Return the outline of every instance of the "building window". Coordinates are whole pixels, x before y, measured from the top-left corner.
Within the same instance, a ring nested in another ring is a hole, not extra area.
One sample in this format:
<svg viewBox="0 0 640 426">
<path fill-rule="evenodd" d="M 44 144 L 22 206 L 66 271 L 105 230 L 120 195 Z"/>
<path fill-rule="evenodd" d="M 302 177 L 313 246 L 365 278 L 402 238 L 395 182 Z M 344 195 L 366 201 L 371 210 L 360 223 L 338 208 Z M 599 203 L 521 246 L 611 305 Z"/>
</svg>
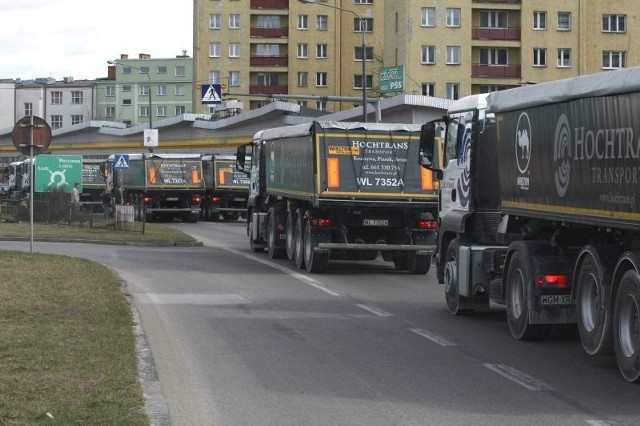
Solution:
<svg viewBox="0 0 640 426">
<path fill-rule="evenodd" d="M 328 16 L 326 15 L 318 15 L 316 20 L 316 24 L 317 30 L 326 31 L 328 28 Z"/>
<path fill-rule="evenodd" d="M 176 66 L 175 69 L 175 76 L 178 77 L 185 77 L 186 75 L 186 73 L 185 66 Z"/>
<path fill-rule="evenodd" d="M 461 23 L 461 9 L 457 8 L 447 8 L 446 11 L 446 26 L 449 27 L 460 27 Z"/>
<path fill-rule="evenodd" d="M 139 95 L 142 96 L 148 96 L 150 92 L 150 87 L 149 85 L 141 84 L 139 88 Z"/>
<path fill-rule="evenodd" d="M 221 74 L 219 70 L 209 71 L 209 82 L 210 80 L 212 84 L 220 84 L 221 80 Z"/>
<path fill-rule="evenodd" d="M 79 124 L 83 122 L 83 115 L 79 114 L 75 114 L 71 115 L 71 124 L 74 125 Z"/>
<path fill-rule="evenodd" d="M 359 61 L 363 60 L 362 59 L 362 46 L 356 46 L 354 49 L 354 60 Z M 372 61 L 373 59 L 373 47 L 369 47 L 365 46 L 366 58 L 367 61 Z"/>
<path fill-rule="evenodd" d="M 307 87 L 308 85 L 308 72 L 298 72 L 297 75 L 297 85 L 303 87 Z"/>
<path fill-rule="evenodd" d="M 167 94 L 167 85 L 165 84 L 159 84 L 157 87 L 157 95 L 160 96 L 166 96 Z"/>
<path fill-rule="evenodd" d="M 166 115 L 166 106 L 162 105 L 161 106 L 157 106 L 157 111 L 156 115 L 159 117 L 165 117 Z"/>
<path fill-rule="evenodd" d="M 327 53 L 328 47 L 327 49 L 327 44 L 317 44 L 316 47 L 316 58 L 327 58 Z"/>
<path fill-rule="evenodd" d="M 569 12 L 558 12 L 558 25 L 557 23 L 558 30 L 565 31 L 567 31 L 571 29 L 571 13 Z"/>
<path fill-rule="evenodd" d="M 63 125 L 63 120 L 62 115 L 51 115 L 50 120 L 51 124 L 51 128 L 61 128 Z"/>
<path fill-rule="evenodd" d="M 139 117 L 149 117 L 149 107 L 146 105 L 141 105 L 139 108 Z"/>
<path fill-rule="evenodd" d="M 326 111 L 327 109 L 327 101 L 325 100 L 320 100 L 316 101 L 316 109 L 322 111 Z"/>
<path fill-rule="evenodd" d="M 373 28 L 374 23 L 373 18 L 364 18 L 362 19 L 358 18 L 354 18 L 354 32 L 372 32 L 374 27 Z"/>
<path fill-rule="evenodd" d="M 622 33 L 626 32 L 626 15 L 603 15 L 603 19 L 602 32 L 617 32 Z"/>
<path fill-rule="evenodd" d="M 317 72 L 316 75 L 316 86 L 319 87 L 325 87 L 328 85 L 327 81 L 328 83 L 327 73 L 325 72 Z"/>
<path fill-rule="evenodd" d="M 126 84 L 122 86 L 122 91 L 125 92 L 131 92 L 132 88 L 132 86 L 127 84 Z"/>
<path fill-rule="evenodd" d="M 457 83 L 446 83 L 446 85 L 445 92 L 446 90 L 445 96 L 447 99 L 456 100 L 459 98 L 459 84 Z"/>
<path fill-rule="evenodd" d="M 106 109 L 105 114 L 107 119 L 115 119 L 116 110 L 115 106 L 107 106 Z"/>
<path fill-rule="evenodd" d="M 435 11 L 436 11 L 434 7 L 425 7 L 421 9 L 421 26 L 426 27 L 434 27 L 436 23 L 435 18 Z"/>
<path fill-rule="evenodd" d="M 175 86 L 175 95 L 178 96 L 184 96 L 186 93 L 185 85 L 179 84 Z"/>
<path fill-rule="evenodd" d="M 240 57 L 240 43 L 234 43 L 236 42 L 232 43 L 229 43 L 229 57 L 235 57 L 233 58 Z"/>
<path fill-rule="evenodd" d="M 355 0 L 354 3 L 355 4 L 373 4 L 373 0 Z"/>
<path fill-rule="evenodd" d="M 181 115 L 186 113 L 186 107 L 184 106 L 176 106 L 175 109 L 175 114 L 176 116 Z"/>
<path fill-rule="evenodd" d="M 546 30 L 547 26 L 547 13 L 544 11 L 534 11 L 533 14 L 533 29 L 536 30 Z"/>
<path fill-rule="evenodd" d="M 308 45 L 305 43 L 298 43 L 297 48 L 297 57 L 300 58 L 307 58 L 308 56 Z"/>
<path fill-rule="evenodd" d="M 53 91 L 51 93 L 50 91 L 51 98 L 50 104 L 62 104 L 62 92 L 60 91 Z"/>
<path fill-rule="evenodd" d="M 24 114 L 25 116 L 29 116 L 33 115 L 33 105 L 31 102 L 28 102 L 24 103 Z"/>
<path fill-rule="evenodd" d="M 557 66 L 561 68 L 567 68 L 571 67 L 571 49 L 565 48 L 559 48 L 558 51 Z"/>
<path fill-rule="evenodd" d="M 240 14 L 230 14 L 229 17 L 229 28 L 232 29 L 239 29 L 240 27 Z"/>
<path fill-rule="evenodd" d="M 546 49 L 544 48 L 534 48 L 533 51 L 533 66 L 538 67 L 546 67 L 547 63 L 546 54 Z"/>
<path fill-rule="evenodd" d="M 132 74 L 132 69 L 131 67 L 123 66 L 122 69 L 122 74 L 124 75 L 128 75 Z"/>
<path fill-rule="evenodd" d="M 219 14 L 210 14 L 210 19 L 209 28 L 212 29 L 221 29 L 221 15 Z"/>
<path fill-rule="evenodd" d="M 83 92 L 81 91 L 72 91 L 71 94 L 71 103 L 74 104 L 82 104 L 83 102 Z"/>
<path fill-rule="evenodd" d="M 167 74 L 167 67 L 165 66 L 158 66 L 157 69 L 157 73 L 160 74 Z"/>
<path fill-rule="evenodd" d="M 105 96 L 107 97 L 111 97 L 115 96 L 115 86 L 109 85 L 107 85 L 105 89 Z"/>
<path fill-rule="evenodd" d="M 354 84 L 353 88 L 356 89 L 361 89 L 363 88 L 362 83 L 363 79 L 362 78 L 362 74 L 356 74 L 358 75 L 354 75 Z M 373 76 L 368 74 L 366 76 L 366 88 L 373 88 Z"/>
<path fill-rule="evenodd" d="M 421 63 L 424 64 L 435 64 L 435 59 L 436 47 L 434 46 L 421 46 Z"/>
<path fill-rule="evenodd" d="M 125 106 L 131 106 L 132 104 L 132 100 L 130 99 L 122 99 L 122 105 Z"/>
<path fill-rule="evenodd" d="M 602 64 L 603 69 L 613 69 L 622 68 L 626 67 L 626 52 L 622 51 L 604 51 L 603 54 L 603 66 Z"/>
<path fill-rule="evenodd" d="M 421 86 L 421 91 L 423 96 L 435 96 L 435 87 L 436 87 L 435 83 L 422 83 Z"/>
<path fill-rule="evenodd" d="M 229 74 L 229 85 L 232 86 L 240 86 L 241 84 L 240 75 L 240 71 L 230 71 Z"/>
<path fill-rule="evenodd" d="M 220 57 L 221 55 L 221 43 L 219 42 L 211 42 L 209 46 L 209 57 Z"/>
<path fill-rule="evenodd" d="M 506 11 L 480 11 L 480 27 L 485 28 L 508 28 L 508 21 L 507 16 L 508 16 Z"/>
<path fill-rule="evenodd" d="M 308 15 L 298 15 L 297 22 L 297 28 L 303 30 L 305 30 L 309 28 L 308 19 Z"/>
<path fill-rule="evenodd" d="M 257 44 L 256 47 L 256 56 L 265 57 L 280 57 L 280 44 Z"/>
<path fill-rule="evenodd" d="M 281 28 L 280 16 L 262 15 L 257 16 L 256 24 L 257 28 Z"/>
<path fill-rule="evenodd" d="M 447 51 L 446 64 L 453 65 L 460 64 L 460 54 L 461 50 L 460 46 L 447 46 Z"/>
<path fill-rule="evenodd" d="M 508 65 L 508 50 L 504 48 L 484 48 L 480 50 L 480 65 Z"/>
<path fill-rule="evenodd" d="M 141 75 L 142 74 L 149 74 L 149 67 L 147 66 L 141 66 L 139 71 Z"/>
</svg>

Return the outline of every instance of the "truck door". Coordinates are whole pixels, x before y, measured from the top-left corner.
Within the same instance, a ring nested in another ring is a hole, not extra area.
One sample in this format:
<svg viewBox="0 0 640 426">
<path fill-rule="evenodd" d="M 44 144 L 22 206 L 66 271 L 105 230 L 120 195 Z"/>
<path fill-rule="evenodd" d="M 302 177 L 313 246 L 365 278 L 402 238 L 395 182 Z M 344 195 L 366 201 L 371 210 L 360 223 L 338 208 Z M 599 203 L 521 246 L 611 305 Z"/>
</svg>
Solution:
<svg viewBox="0 0 640 426">
<path fill-rule="evenodd" d="M 261 186 L 265 184 L 262 182 L 263 178 L 261 174 L 264 162 L 262 158 L 263 144 L 265 144 L 261 141 L 253 145 L 252 144 L 251 162 L 249 190 L 248 205 L 254 207 L 258 201 L 257 200 L 261 193 Z"/>
<path fill-rule="evenodd" d="M 470 111 L 451 116 L 447 128 L 444 147 L 443 174 L 440 192 L 441 200 L 440 211 L 442 218 L 452 211 L 469 211 L 471 195 L 470 153 L 472 144 L 474 113 Z"/>
</svg>

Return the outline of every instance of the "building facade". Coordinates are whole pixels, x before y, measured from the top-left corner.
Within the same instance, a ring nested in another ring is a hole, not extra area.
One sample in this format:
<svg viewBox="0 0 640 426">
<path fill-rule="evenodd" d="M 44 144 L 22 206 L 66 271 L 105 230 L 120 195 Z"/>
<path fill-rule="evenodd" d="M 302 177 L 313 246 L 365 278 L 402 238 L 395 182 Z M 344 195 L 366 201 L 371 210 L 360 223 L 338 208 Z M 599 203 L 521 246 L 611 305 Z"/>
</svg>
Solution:
<svg viewBox="0 0 640 426">
<path fill-rule="evenodd" d="M 121 55 L 119 59 L 110 62 L 108 69 L 108 78 L 96 80 L 97 96 L 97 104 L 95 118 L 99 120 L 122 122 L 130 126 L 145 124 L 153 126 L 154 121 L 192 112 L 193 76 L 193 59 L 183 54 L 174 58 L 165 58 L 155 59 L 146 54 L 139 54 L 137 58 L 131 59 L 126 55 Z"/>
<path fill-rule="evenodd" d="M 633 0 L 598 2 L 586 0 L 402 0 L 328 0 L 315 5 L 299 0 L 194 0 L 194 112 L 210 112 L 209 107 L 198 102 L 198 85 L 218 82 L 231 97 L 243 96 L 245 104 L 252 110 L 279 95 L 300 96 L 300 103 L 313 108 L 334 111 L 352 108 L 355 102 L 332 102 L 315 97 L 330 96 L 360 97 L 364 82 L 368 98 L 380 96 L 378 73 L 382 67 L 402 65 L 404 69 L 404 92 L 453 99 L 472 94 L 593 73 L 640 64 L 640 53 L 630 47 L 634 36 L 640 28 L 640 3 Z M 362 62 L 364 55 L 366 68 L 363 79 Z"/>
</svg>

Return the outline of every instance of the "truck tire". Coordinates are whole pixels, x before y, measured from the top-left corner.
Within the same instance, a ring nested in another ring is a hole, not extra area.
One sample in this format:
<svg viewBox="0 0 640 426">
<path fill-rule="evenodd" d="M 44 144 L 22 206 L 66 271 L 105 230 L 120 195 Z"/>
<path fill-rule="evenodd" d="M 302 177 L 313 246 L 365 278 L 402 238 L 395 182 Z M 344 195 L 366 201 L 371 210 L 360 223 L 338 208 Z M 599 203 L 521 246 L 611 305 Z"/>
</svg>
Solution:
<svg viewBox="0 0 640 426">
<path fill-rule="evenodd" d="M 585 256 L 580 266 L 575 283 L 576 287 L 576 302 L 577 324 L 581 342 L 584 349 L 589 355 L 608 354 L 613 354 L 613 344 L 611 324 L 612 320 L 612 313 L 610 307 L 605 305 L 608 299 L 605 280 L 604 265 L 590 253 Z"/>
<path fill-rule="evenodd" d="M 547 336 L 551 327 L 549 324 L 539 324 L 533 325 L 529 323 L 528 312 L 529 293 L 528 289 L 531 287 L 533 279 L 528 257 L 524 255 L 517 249 L 512 255 L 507 272 L 506 285 L 506 311 L 509 328 L 513 337 L 519 340 L 539 340 Z"/>
<path fill-rule="evenodd" d="M 406 265 L 407 269 L 410 274 L 421 275 L 427 274 L 431 266 L 432 256 L 430 255 L 423 255 L 412 252 L 408 254 L 406 260 Z"/>
<path fill-rule="evenodd" d="M 304 221 L 303 214 L 297 214 L 296 216 L 294 238 L 295 243 L 294 254 L 294 260 L 296 265 L 299 269 L 303 269 L 305 267 L 304 258 L 304 243 L 303 239 L 304 235 Z"/>
<path fill-rule="evenodd" d="M 617 363 L 620 371 L 625 380 L 632 383 L 640 381 L 640 344 L 638 337 L 640 322 L 640 277 L 638 273 L 634 268 L 624 273 L 621 279 L 616 295 L 613 323 L 613 335 L 614 345 Z"/>
<path fill-rule="evenodd" d="M 448 311 L 453 315 L 459 316 L 469 314 L 474 312 L 474 310 L 467 308 L 466 298 L 459 295 L 458 270 L 458 254 L 460 245 L 458 239 L 452 239 L 447 248 L 444 264 L 444 277 L 445 295 Z"/>
<path fill-rule="evenodd" d="M 318 273 L 323 272 L 327 269 L 329 258 L 329 253 L 320 253 L 314 252 L 314 248 L 321 242 L 322 238 L 314 234 L 310 223 L 307 219 L 305 223 L 303 243 L 304 247 L 304 262 L 307 272 L 312 273 Z"/>
<path fill-rule="evenodd" d="M 285 228 L 286 240 L 286 254 L 288 259 L 293 261 L 295 258 L 295 212 L 292 210 L 288 210 L 287 213 Z"/>
<path fill-rule="evenodd" d="M 276 222 L 276 216 L 275 211 L 272 210 L 269 215 L 267 223 L 267 246 L 268 254 L 270 258 L 277 259 L 284 258 L 286 255 L 285 249 L 278 247 L 278 236 Z"/>
<path fill-rule="evenodd" d="M 237 221 L 239 215 L 238 213 L 228 212 L 223 212 L 222 215 L 223 220 L 228 221 Z"/>
</svg>

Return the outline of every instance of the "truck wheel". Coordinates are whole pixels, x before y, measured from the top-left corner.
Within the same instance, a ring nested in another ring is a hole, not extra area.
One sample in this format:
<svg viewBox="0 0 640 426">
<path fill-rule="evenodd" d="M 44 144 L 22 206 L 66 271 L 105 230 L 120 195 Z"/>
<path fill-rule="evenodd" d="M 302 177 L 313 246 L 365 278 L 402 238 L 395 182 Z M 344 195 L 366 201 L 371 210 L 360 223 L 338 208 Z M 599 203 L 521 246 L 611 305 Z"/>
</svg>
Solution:
<svg viewBox="0 0 640 426">
<path fill-rule="evenodd" d="M 250 247 L 253 252 L 261 252 L 265 249 L 262 245 L 256 244 L 256 243 L 253 238 L 253 229 L 254 225 L 253 221 L 249 221 L 248 224 L 248 235 Z"/>
<path fill-rule="evenodd" d="M 223 220 L 230 221 L 235 221 L 238 219 L 239 215 L 238 213 L 223 212 L 222 215 Z"/>
<path fill-rule="evenodd" d="M 304 235 L 303 233 L 304 229 L 303 228 L 304 220 L 302 214 L 298 214 L 296 218 L 295 227 L 294 237 L 295 245 L 294 254 L 295 252 L 294 259 L 295 263 L 298 268 L 301 269 L 305 267 L 304 260 L 304 243 L 303 239 Z"/>
<path fill-rule="evenodd" d="M 466 308 L 466 298 L 459 295 L 458 270 L 458 264 L 457 257 L 459 249 L 459 243 L 457 239 L 453 239 L 447 248 L 446 257 L 444 263 L 444 275 L 445 295 L 448 311 L 453 315 L 465 315 L 473 312 L 473 310 Z"/>
<path fill-rule="evenodd" d="M 619 369 L 624 379 L 630 382 L 640 382 L 640 276 L 636 270 L 629 270 L 623 275 L 616 295 L 613 325 L 613 336 L 616 358 Z"/>
<path fill-rule="evenodd" d="M 550 324 L 541 324 L 533 325 L 529 324 L 528 313 L 528 288 L 533 278 L 527 261 L 519 251 L 515 251 L 512 256 L 508 269 L 506 283 L 506 308 L 507 318 L 510 330 L 513 337 L 520 340 L 538 340 L 546 337 L 550 329 Z"/>
<path fill-rule="evenodd" d="M 314 252 L 314 248 L 318 245 L 320 238 L 313 236 L 312 227 L 308 219 L 305 224 L 303 244 L 304 246 L 304 262 L 308 273 L 317 273 L 325 271 L 327 269 L 329 257 L 329 253 L 318 253 Z"/>
<path fill-rule="evenodd" d="M 611 354 L 613 350 L 613 343 L 611 329 L 611 310 L 603 304 L 606 303 L 603 265 L 589 253 L 582 263 L 576 279 L 576 300 L 577 322 L 578 329 L 583 348 L 589 355 L 604 354 Z"/>
<path fill-rule="evenodd" d="M 413 251 L 412 253 L 408 253 L 406 260 L 406 268 L 410 274 L 421 275 L 426 274 L 429 270 L 431 265 L 432 257 L 431 255 L 419 255 Z"/>
<path fill-rule="evenodd" d="M 269 215 L 267 223 L 267 246 L 269 257 L 276 259 L 284 258 L 286 254 L 285 250 L 283 248 L 277 247 L 278 243 L 278 236 L 276 224 L 276 216 L 273 210 Z"/>
<path fill-rule="evenodd" d="M 293 210 L 288 210 L 287 214 L 285 227 L 286 241 L 286 255 L 289 260 L 294 260 L 295 256 L 295 214 Z"/>
</svg>

